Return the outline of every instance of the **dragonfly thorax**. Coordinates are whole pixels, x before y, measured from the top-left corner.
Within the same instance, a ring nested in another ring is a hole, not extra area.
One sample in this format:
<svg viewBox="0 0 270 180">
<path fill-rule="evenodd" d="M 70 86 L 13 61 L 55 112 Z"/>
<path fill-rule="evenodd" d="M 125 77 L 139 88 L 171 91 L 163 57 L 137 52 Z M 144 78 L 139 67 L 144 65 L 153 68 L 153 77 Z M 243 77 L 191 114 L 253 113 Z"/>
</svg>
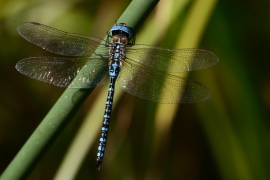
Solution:
<svg viewBox="0 0 270 180">
<path fill-rule="evenodd" d="M 109 66 L 111 66 L 116 63 L 119 67 L 119 71 L 121 70 L 122 66 L 122 61 L 125 59 L 126 55 L 126 44 L 128 41 L 126 37 L 117 35 L 118 36 L 113 36 L 112 41 L 110 44 L 109 53 Z M 111 75 L 112 71 L 111 70 L 115 68 L 109 67 Z M 118 75 L 118 71 L 116 74 Z"/>
<path fill-rule="evenodd" d="M 125 59 L 126 51 L 126 44 L 124 43 L 127 43 L 127 38 L 124 37 L 114 36 L 111 43 L 110 42 L 109 55 L 110 61 L 123 61 Z"/>
</svg>

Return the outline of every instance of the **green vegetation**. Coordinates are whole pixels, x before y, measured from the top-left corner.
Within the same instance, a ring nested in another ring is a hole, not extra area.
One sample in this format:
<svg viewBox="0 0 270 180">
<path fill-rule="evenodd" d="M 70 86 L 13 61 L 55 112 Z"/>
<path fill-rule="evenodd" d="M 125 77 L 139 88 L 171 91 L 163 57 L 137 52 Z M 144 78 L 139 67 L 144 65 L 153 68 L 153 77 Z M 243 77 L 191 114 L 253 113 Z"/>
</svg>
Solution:
<svg viewBox="0 0 270 180">
<path fill-rule="evenodd" d="M 23 1 L 14 0 L 0 3 L 0 58 L 0 78 L 1 84 L 0 103 L 0 172 L 1 174 L 23 146 L 7 173 L 14 179 L 22 179 L 30 175 L 28 179 L 139 179 L 207 179 L 270 179 L 269 166 L 269 118 L 270 96 L 268 43 L 270 42 L 268 12 L 268 2 L 262 0 L 257 2 L 219 1 L 199 1 L 181 0 L 161 1 L 148 17 L 153 5 L 149 4 L 149 9 L 135 3 L 131 10 L 125 11 L 130 2 L 121 0 L 111 1 L 107 0 L 95 1 L 55 1 L 51 0 Z M 93 90 L 64 89 L 31 79 L 18 73 L 14 67 L 19 60 L 32 56 L 54 56 L 22 39 L 15 30 L 21 22 L 37 22 L 70 32 L 103 38 L 109 30 L 116 22 L 125 22 L 137 32 L 136 43 L 160 46 L 166 48 L 201 48 L 214 52 L 221 60 L 215 67 L 189 74 L 189 78 L 204 84 L 211 91 L 212 97 L 208 102 L 194 104 L 162 105 L 137 98 L 124 92 L 116 85 L 115 101 L 106 153 L 101 171 L 95 171 L 95 161 L 98 141 L 108 86 L 99 87 Z M 136 2 L 146 2 L 141 0 Z"/>
</svg>

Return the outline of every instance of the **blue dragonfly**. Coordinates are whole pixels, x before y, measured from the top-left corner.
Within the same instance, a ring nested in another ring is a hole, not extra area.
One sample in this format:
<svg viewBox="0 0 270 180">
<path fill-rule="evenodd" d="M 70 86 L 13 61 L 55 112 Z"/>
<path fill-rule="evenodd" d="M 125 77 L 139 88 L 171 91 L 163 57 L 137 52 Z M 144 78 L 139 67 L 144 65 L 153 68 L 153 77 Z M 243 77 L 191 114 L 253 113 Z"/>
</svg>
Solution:
<svg viewBox="0 0 270 180">
<path fill-rule="evenodd" d="M 200 83 L 178 76 L 169 73 L 175 73 L 204 69 L 212 66 L 219 61 L 218 57 L 213 53 L 209 51 L 198 49 L 166 49 L 158 47 L 145 45 L 135 45 L 133 37 L 132 31 L 125 23 L 115 24 L 108 34 L 106 41 L 99 38 L 70 33 L 55 29 L 48 26 L 33 22 L 27 22 L 19 25 L 17 29 L 20 35 L 28 41 L 48 51 L 60 55 L 64 57 L 32 57 L 21 60 L 16 65 L 16 69 L 21 73 L 32 78 L 52 84 L 59 87 L 76 88 L 93 88 L 97 86 L 102 85 L 109 80 L 109 86 L 108 93 L 98 147 L 96 169 L 100 170 L 105 151 L 113 102 L 113 98 L 116 80 L 123 90 L 135 96 L 148 100 L 161 103 L 194 103 L 208 100 L 211 96 L 210 92 Z"/>
</svg>

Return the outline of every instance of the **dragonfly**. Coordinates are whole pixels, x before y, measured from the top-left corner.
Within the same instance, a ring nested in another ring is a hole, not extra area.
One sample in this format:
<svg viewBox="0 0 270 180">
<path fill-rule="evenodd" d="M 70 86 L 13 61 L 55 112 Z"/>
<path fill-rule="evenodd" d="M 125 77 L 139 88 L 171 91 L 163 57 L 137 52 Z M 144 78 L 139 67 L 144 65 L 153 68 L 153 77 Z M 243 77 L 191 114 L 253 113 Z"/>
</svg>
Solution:
<svg viewBox="0 0 270 180">
<path fill-rule="evenodd" d="M 17 28 L 18 33 L 26 40 L 52 53 L 63 56 L 57 57 L 31 57 L 23 59 L 16 64 L 16 69 L 21 73 L 32 78 L 61 87 L 72 88 L 93 88 L 104 84 L 109 80 L 108 96 L 105 105 L 105 109 L 99 142 L 96 163 L 96 169 L 100 170 L 102 162 L 104 157 L 110 122 L 115 88 L 116 81 L 123 90 L 137 97 L 159 103 L 193 103 L 207 101 L 211 96 L 209 90 L 200 83 L 172 74 L 204 69 L 215 65 L 219 60 L 215 54 L 209 51 L 200 49 L 166 49 L 154 46 L 135 44 L 134 36 L 131 28 L 124 23 L 116 24 L 107 34 L 107 38 L 103 40 L 99 38 L 71 33 L 66 32 L 35 22 L 27 22 L 19 25 Z"/>
</svg>

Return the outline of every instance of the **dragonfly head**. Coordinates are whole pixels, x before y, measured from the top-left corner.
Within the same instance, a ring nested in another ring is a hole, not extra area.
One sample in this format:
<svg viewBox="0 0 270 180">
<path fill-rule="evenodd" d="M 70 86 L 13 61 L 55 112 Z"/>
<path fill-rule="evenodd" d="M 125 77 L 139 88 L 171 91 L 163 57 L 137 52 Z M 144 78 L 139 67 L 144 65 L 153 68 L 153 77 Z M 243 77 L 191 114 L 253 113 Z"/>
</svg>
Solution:
<svg viewBox="0 0 270 180">
<path fill-rule="evenodd" d="M 111 30 L 110 31 L 112 36 L 118 35 L 119 36 L 124 36 L 128 38 L 129 41 L 132 37 L 132 32 L 130 28 L 124 23 L 120 23 L 117 25 L 113 26 Z"/>
</svg>

